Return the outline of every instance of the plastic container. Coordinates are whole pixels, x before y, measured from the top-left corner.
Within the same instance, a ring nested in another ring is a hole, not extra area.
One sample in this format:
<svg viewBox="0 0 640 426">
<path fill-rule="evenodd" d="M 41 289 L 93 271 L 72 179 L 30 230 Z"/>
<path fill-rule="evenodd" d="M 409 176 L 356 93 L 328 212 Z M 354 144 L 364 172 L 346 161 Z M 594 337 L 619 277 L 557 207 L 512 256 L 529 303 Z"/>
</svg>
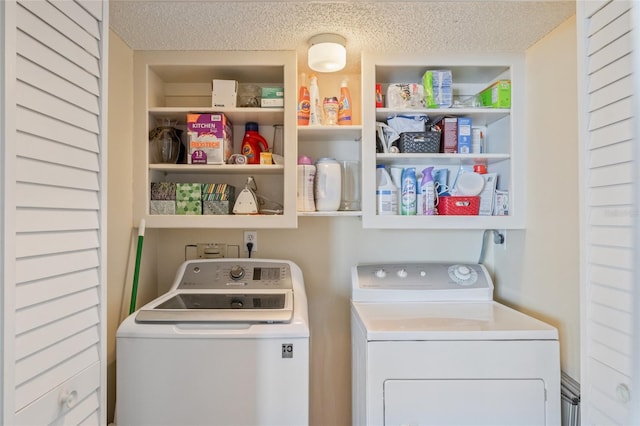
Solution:
<svg viewBox="0 0 640 426">
<path fill-rule="evenodd" d="M 314 182 L 316 173 L 316 169 L 310 157 L 302 156 L 298 158 L 297 173 L 297 192 L 296 205 L 297 211 L 306 212 L 311 212 L 316 210 L 314 199 Z"/>
<path fill-rule="evenodd" d="M 376 197 L 377 215 L 394 215 L 398 214 L 398 188 L 393 183 L 391 178 L 385 168 L 384 164 L 378 164 L 376 170 Z"/>
<path fill-rule="evenodd" d="M 341 85 L 338 115 L 338 125 L 352 125 L 352 103 L 349 89 L 346 80 L 343 80 Z"/>
<path fill-rule="evenodd" d="M 316 161 L 316 174 L 314 183 L 315 206 L 317 211 L 336 211 L 340 208 L 341 194 L 341 166 L 339 162 L 333 158 L 326 158 L 321 158 Z"/>
<path fill-rule="evenodd" d="M 415 170 L 415 167 L 408 167 L 403 170 L 402 178 L 401 199 L 401 215 L 417 215 L 417 182 Z"/>
<path fill-rule="evenodd" d="M 309 90 L 310 100 L 310 104 L 309 125 L 322 125 L 322 107 L 320 103 L 319 88 L 317 82 L 317 78 L 315 74 L 311 74 Z"/>
<path fill-rule="evenodd" d="M 264 151 L 268 151 L 268 143 L 259 133 L 259 125 L 255 122 L 247 122 L 245 125 L 245 132 L 241 148 L 241 153 L 247 157 L 247 164 L 260 164 L 260 152 Z"/>
<path fill-rule="evenodd" d="M 339 100 L 335 97 L 325 97 L 323 102 L 324 122 L 325 125 L 338 125 Z"/>
<path fill-rule="evenodd" d="M 297 110 L 297 121 L 299 126 L 304 126 L 309 125 L 310 119 L 310 91 L 306 86 L 306 82 L 300 86 Z M 303 75 L 303 81 L 304 79 L 304 73 Z"/>
</svg>

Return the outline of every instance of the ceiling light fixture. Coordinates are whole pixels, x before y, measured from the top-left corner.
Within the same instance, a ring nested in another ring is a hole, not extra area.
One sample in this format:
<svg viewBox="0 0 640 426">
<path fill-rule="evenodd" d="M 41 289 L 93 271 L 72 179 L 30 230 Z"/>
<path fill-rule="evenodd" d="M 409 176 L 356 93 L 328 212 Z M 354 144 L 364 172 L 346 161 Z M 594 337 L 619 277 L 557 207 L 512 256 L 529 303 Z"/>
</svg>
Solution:
<svg viewBox="0 0 640 426">
<path fill-rule="evenodd" d="M 308 52 L 308 66 L 313 70 L 319 72 L 334 72 L 343 69 L 346 64 L 346 39 L 340 35 L 327 33 L 312 36 L 309 41 L 310 45 Z"/>
</svg>

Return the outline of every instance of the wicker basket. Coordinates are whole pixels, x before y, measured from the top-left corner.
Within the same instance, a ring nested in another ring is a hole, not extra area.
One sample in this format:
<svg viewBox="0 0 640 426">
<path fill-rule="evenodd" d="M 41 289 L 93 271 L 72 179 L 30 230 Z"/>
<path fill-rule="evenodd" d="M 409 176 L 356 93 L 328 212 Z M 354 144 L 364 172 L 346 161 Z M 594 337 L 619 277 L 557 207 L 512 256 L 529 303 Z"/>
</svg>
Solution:
<svg viewBox="0 0 640 426">
<path fill-rule="evenodd" d="M 404 132 L 400 134 L 400 139 L 398 143 L 398 147 L 401 153 L 438 153 L 440 150 L 441 132 L 435 131 L 426 131 L 424 132 Z"/>
<path fill-rule="evenodd" d="M 439 215 L 478 215 L 479 211 L 480 200 L 480 196 L 442 196 L 438 198 L 438 205 L 437 207 Z"/>
</svg>

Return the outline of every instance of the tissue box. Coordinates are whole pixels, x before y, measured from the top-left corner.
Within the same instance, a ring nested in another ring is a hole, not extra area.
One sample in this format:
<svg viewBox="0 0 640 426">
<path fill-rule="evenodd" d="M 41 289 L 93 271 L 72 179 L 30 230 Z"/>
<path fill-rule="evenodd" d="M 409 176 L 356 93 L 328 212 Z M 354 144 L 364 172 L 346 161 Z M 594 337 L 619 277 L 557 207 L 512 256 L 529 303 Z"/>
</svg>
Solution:
<svg viewBox="0 0 640 426">
<path fill-rule="evenodd" d="M 200 201 L 202 198 L 202 184 L 198 183 L 176 183 L 176 201 Z"/>
<path fill-rule="evenodd" d="M 176 200 L 176 215 L 202 215 L 202 200 L 193 200 L 189 201 L 185 200 Z"/>
<path fill-rule="evenodd" d="M 261 107 L 284 107 L 284 91 L 283 87 L 261 87 Z"/>
<path fill-rule="evenodd" d="M 233 146 L 233 129 L 232 124 L 223 113 L 203 114 L 191 113 L 187 115 L 187 142 L 189 149 L 188 164 L 224 164 L 232 154 Z"/>
<path fill-rule="evenodd" d="M 150 202 L 150 215 L 176 215 L 176 200 L 155 200 L 151 199 Z"/>
<path fill-rule="evenodd" d="M 235 195 L 235 187 L 227 184 L 206 184 L 202 185 L 203 215 L 227 215 L 232 213 Z"/>
<path fill-rule="evenodd" d="M 500 80 L 480 92 L 479 96 L 482 106 L 494 108 L 511 108 L 511 80 Z"/>
<path fill-rule="evenodd" d="M 176 200 L 176 184 L 172 182 L 151 182 L 151 200 Z"/>
<path fill-rule="evenodd" d="M 236 103 L 238 88 L 238 82 L 234 80 L 218 80 L 214 79 L 212 82 L 212 107 L 236 107 Z"/>
</svg>

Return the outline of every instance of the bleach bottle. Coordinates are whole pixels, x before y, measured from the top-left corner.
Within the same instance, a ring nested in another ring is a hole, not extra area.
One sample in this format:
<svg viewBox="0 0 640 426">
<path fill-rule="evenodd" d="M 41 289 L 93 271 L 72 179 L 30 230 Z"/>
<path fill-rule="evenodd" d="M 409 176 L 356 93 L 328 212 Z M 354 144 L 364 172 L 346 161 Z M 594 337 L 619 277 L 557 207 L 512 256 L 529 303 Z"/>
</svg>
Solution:
<svg viewBox="0 0 640 426">
<path fill-rule="evenodd" d="M 262 135 L 259 134 L 259 125 L 255 122 L 247 122 L 245 126 L 245 132 L 241 148 L 241 153 L 247 157 L 247 164 L 260 164 L 260 152 L 268 151 L 268 144 Z"/>
<path fill-rule="evenodd" d="M 402 177 L 401 200 L 401 215 L 417 215 L 417 183 L 415 167 L 408 167 L 403 170 Z"/>
<path fill-rule="evenodd" d="M 398 214 L 398 188 L 393 183 L 388 173 L 385 168 L 384 164 L 378 164 L 376 170 L 376 195 L 377 215 L 394 215 Z"/>
</svg>

